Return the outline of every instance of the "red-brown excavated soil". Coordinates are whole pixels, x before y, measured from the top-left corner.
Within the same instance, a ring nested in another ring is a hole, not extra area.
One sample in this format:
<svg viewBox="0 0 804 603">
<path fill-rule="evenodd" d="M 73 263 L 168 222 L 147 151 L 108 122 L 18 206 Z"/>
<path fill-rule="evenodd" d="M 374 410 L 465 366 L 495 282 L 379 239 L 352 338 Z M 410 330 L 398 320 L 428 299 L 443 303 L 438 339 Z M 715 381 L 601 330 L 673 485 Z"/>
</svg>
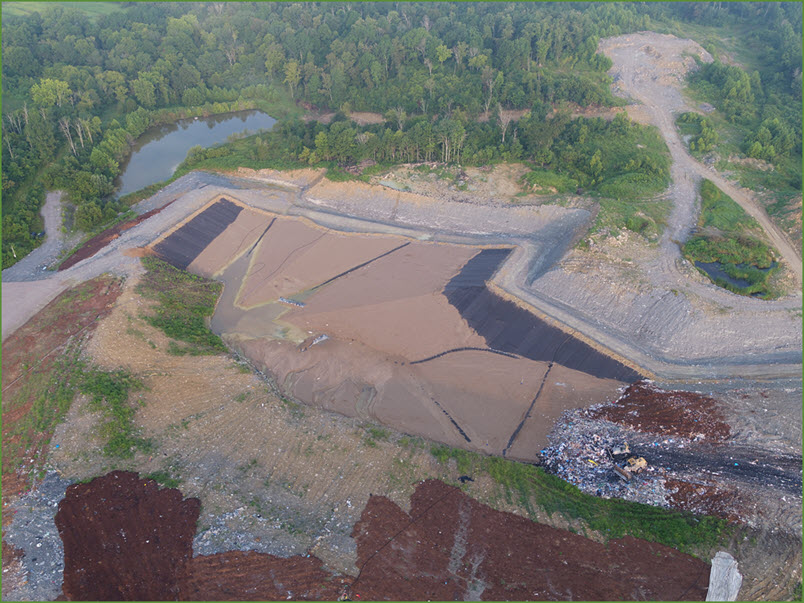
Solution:
<svg viewBox="0 0 804 603">
<path fill-rule="evenodd" d="M 731 430 L 713 398 L 690 392 L 660 390 L 645 382 L 638 382 L 627 389 L 622 397 L 613 404 L 605 406 L 591 413 L 592 417 L 623 424 L 639 431 L 671 436 L 677 436 L 693 439 L 702 437 L 711 442 L 722 442 L 730 438 Z"/>
<path fill-rule="evenodd" d="M 177 489 L 160 489 L 154 480 L 140 479 L 136 473 L 115 471 L 89 483 L 71 485 L 59 505 L 55 521 L 64 545 L 65 563 L 63 589 L 64 595 L 71 600 L 177 600 L 179 593 L 178 581 L 192 555 L 192 541 L 200 508 L 199 499 L 184 499 Z"/>
<path fill-rule="evenodd" d="M 420 485 L 412 496 L 409 515 L 385 497 L 372 497 L 353 532 L 358 544 L 358 566 L 363 568 L 352 589 L 364 599 L 430 600 L 704 600 L 707 588 L 710 567 L 704 562 L 670 548 L 629 537 L 600 544 L 575 534 L 532 522 L 519 516 L 496 511 L 468 497 L 458 489 L 435 480 L 428 480 Z"/>
<path fill-rule="evenodd" d="M 736 509 L 746 506 L 737 491 L 706 484 L 696 484 L 674 479 L 665 479 L 665 488 L 670 492 L 669 499 L 673 508 L 692 512 L 699 515 L 711 515 L 721 517 L 733 522 L 740 521 L 740 517 Z"/>
<path fill-rule="evenodd" d="M 136 474 L 117 471 L 86 484 L 70 486 L 55 519 L 65 546 L 64 594 L 70 600 L 334 600 L 349 583 L 354 600 L 704 600 L 709 576 L 708 564 L 667 547 L 628 537 L 603 545 L 566 531 L 552 528 L 482 505 L 456 488 L 432 479 L 420 484 L 412 497 L 410 514 L 385 497 L 371 497 L 352 533 L 357 542 L 359 574 L 356 578 L 328 573 L 315 556 L 280 558 L 261 553 L 236 551 L 192 558 L 192 539 L 200 506 L 196 499 L 183 500 L 179 490 L 159 488 L 153 481 L 138 478 Z"/>
<path fill-rule="evenodd" d="M 115 239 L 119 237 L 121 233 L 139 224 L 139 223 L 160 212 L 173 203 L 173 200 L 165 205 L 143 214 L 133 219 L 116 225 L 102 232 L 89 240 L 58 267 L 58 272 L 67 269 L 81 261 L 94 255 Z"/>
<path fill-rule="evenodd" d="M 322 569 L 322 562 L 314 556 L 306 557 L 298 556 L 283 558 L 251 551 L 232 551 L 208 556 L 200 556 L 192 559 L 187 569 L 187 574 L 180 584 L 182 600 L 246 600 L 253 601 L 308 600 L 336 600 L 341 593 L 343 583 L 352 581 L 351 577 L 337 577 Z"/>
</svg>

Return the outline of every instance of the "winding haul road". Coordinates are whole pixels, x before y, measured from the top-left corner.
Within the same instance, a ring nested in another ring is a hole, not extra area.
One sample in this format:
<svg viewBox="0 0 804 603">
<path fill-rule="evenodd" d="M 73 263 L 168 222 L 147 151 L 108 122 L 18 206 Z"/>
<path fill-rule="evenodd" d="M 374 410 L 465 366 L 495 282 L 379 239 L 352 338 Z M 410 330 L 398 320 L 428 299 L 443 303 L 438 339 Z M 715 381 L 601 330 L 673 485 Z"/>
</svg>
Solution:
<svg viewBox="0 0 804 603">
<path fill-rule="evenodd" d="M 674 125 L 674 114 L 691 109 L 686 104 L 678 89 L 681 83 L 678 62 L 672 57 L 663 56 L 662 52 L 674 53 L 681 49 L 694 51 L 691 41 L 655 34 L 635 34 L 602 40 L 600 49 L 614 62 L 611 73 L 626 93 L 641 103 L 652 124 L 658 127 L 670 150 L 674 169 L 674 180 L 691 174 L 709 179 L 736 202 L 757 221 L 796 278 L 798 285 L 802 285 L 802 259 L 789 240 L 770 219 L 762 207 L 747 193 L 726 180 L 714 170 L 703 165 L 691 156 L 682 142 Z M 683 240 L 697 220 L 694 210 L 695 191 L 684 190 L 682 194 L 674 194 L 675 209 L 670 226 L 665 233 L 665 239 Z M 702 60 L 709 62 L 713 59 L 704 51 Z"/>
</svg>

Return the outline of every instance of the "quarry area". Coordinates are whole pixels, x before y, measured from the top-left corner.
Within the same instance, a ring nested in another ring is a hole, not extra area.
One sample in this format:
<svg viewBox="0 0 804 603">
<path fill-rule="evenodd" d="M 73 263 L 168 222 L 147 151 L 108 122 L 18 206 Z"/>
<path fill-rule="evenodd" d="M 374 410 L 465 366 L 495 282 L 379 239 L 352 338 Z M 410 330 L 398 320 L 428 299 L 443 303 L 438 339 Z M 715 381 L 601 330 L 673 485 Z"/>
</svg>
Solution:
<svg viewBox="0 0 804 603">
<path fill-rule="evenodd" d="M 139 217 L 89 241 L 59 271 L 47 270 L 66 243 L 53 231 L 53 241 L 3 273 L 3 440 L 16 459 L 3 464 L 3 599 L 265 600 L 354 598 L 404 600 L 704 600 L 710 585 L 710 561 L 721 550 L 738 560 L 741 600 L 789 599 L 801 581 L 802 479 L 801 444 L 801 258 L 752 197 L 689 156 L 673 127 L 673 114 L 689 109 L 678 90 L 695 54 L 708 60 L 698 44 L 654 33 L 602 40 L 600 50 L 612 58 L 618 90 L 637 102 L 625 108 L 633 119 L 658 126 L 671 151 L 673 184 L 664 194 L 674 207 L 660 240 L 652 242 L 633 232 L 589 233 L 598 209 L 587 199 L 522 193 L 522 165 L 466 169 L 460 186 L 405 165 L 365 182 L 333 182 L 320 170 L 240 170 L 226 174 L 190 173 L 134 207 Z M 787 293 L 776 300 L 742 297 L 715 286 L 682 257 L 678 245 L 695 227 L 699 178 L 710 178 L 756 218 L 779 253 Z M 35 388 L 54 374 L 88 367 L 129 373 L 141 381 L 132 415 L 138 437 L 150 443 L 121 461 L 104 454 L 103 416 L 88 393 L 80 393 L 51 433 L 37 432 Z M 211 355 L 177 354 L 176 342 L 146 319 L 158 306 L 143 290 L 146 256 L 224 285 L 209 324 L 230 351 Z M 673 546 L 619 532 L 619 527 L 566 502 L 566 481 L 607 506 L 622 500 L 647 504 L 633 522 L 656 523 L 660 508 L 708 516 L 692 523 L 715 534 L 708 545 L 687 546 L 682 535 L 666 536 Z M 53 194 L 44 212 L 59 206 Z"/>
</svg>

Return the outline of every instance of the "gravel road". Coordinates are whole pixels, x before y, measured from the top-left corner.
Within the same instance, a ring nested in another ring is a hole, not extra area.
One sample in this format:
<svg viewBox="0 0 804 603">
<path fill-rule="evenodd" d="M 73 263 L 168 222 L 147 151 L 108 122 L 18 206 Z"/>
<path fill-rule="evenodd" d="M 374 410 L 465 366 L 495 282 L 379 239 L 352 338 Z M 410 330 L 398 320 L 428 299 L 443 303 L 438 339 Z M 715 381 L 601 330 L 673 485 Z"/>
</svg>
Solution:
<svg viewBox="0 0 804 603">
<path fill-rule="evenodd" d="M 657 247 L 629 241 L 628 231 L 588 252 L 570 251 L 561 262 L 531 282 L 522 276 L 530 260 L 525 253 L 515 253 L 496 279 L 502 288 L 611 350 L 664 378 L 682 380 L 739 376 L 753 378 L 801 375 L 801 291 L 770 301 L 736 295 L 709 282 L 682 257 L 678 242 L 686 239 L 698 221 L 697 191 L 701 177 L 710 178 L 762 224 L 796 279 L 801 280 L 801 259 L 751 198 L 693 159 L 687 152 L 674 128 L 674 113 L 689 110 L 680 92 L 688 70 L 696 65 L 690 54 L 697 54 L 704 62 L 713 60 L 697 43 L 672 36 L 646 32 L 602 40 L 599 49 L 612 59 L 616 92 L 639 102 L 626 108 L 633 119 L 658 126 L 671 153 L 671 185 L 664 195 L 673 202 L 668 224 Z"/>
<path fill-rule="evenodd" d="M 62 224 L 61 207 L 62 191 L 47 192 L 45 203 L 41 211 L 44 220 L 46 237 L 44 243 L 11 267 L 2 271 L 2 282 L 9 282 L 41 280 L 45 271 L 54 266 L 59 254 L 64 249 L 75 245 L 80 238 L 80 235 L 65 236 L 61 229 Z"/>
</svg>

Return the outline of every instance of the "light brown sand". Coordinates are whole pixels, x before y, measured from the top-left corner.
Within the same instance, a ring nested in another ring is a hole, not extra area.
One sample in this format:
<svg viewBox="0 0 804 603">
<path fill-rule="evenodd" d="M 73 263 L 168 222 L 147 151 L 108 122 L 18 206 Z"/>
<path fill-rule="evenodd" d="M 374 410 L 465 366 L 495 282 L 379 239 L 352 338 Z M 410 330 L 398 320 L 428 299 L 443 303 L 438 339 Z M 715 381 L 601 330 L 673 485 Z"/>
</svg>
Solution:
<svg viewBox="0 0 804 603">
<path fill-rule="evenodd" d="M 210 278 L 218 275 L 229 265 L 256 242 L 265 230 L 273 217 L 268 214 L 247 209 L 243 209 L 235 220 L 198 255 L 188 267 L 188 271 Z"/>
<path fill-rule="evenodd" d="M 600 379 L 585 373 L 554 364 L 530 416 L 524 425 L 508 453 L 508 457 L 521 460 L 531 460 L 547 442 L 547 435 L 563 411 L 574 408 L 578 408 L 608 400 L 615 400 L 618 396 L 618 389 L 625 384 L 611 379 Z"/>
<path fill-rule="evenodd" d="M 244 308 L 250 308 L 281 297 L 288 297 L 302 292 L 400 245 L 400 240 L 390 237 L 347 235 L 313 227 L 297 219 L 279 218 L 263 240 L 255 253 L 237 303 Z"/>
</svg>

